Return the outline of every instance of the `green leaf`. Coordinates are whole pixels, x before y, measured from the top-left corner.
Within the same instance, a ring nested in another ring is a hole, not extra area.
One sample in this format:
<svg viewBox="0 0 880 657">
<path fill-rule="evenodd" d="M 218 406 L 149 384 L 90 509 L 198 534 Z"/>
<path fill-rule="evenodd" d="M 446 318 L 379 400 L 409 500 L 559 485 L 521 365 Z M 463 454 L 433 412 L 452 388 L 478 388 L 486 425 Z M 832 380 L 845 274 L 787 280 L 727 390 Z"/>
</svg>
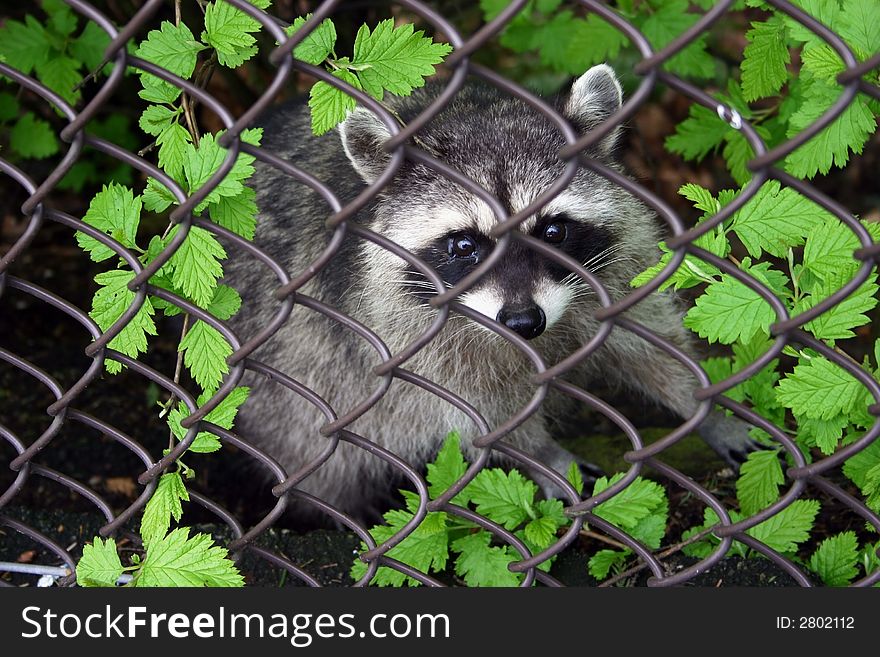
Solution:
<svg viewBox="0 0 880 657">
<path fill-rule="evenodd" d="M 666 138 L 665 145 L 667 149 L 682 156 L 686 159 L 700 161 L 709 153 L 718 147 L 723 141 L 726 135 L 733 129 L 714 112 L 699 104 L 694 103 L 690 105 L 688 118 L 677 125 L 675 133 Z"/>
<path fill-rule="evenodd" d="M 156 142 L 159 146 L 158 155 L 159 166 L 170 176 L 180 183 L 184 180 L 183 172 L 188 147 L 193 140 L 190 134 L 179 122 L 173 121 L 157 136 Z M 174 198 L 168 191 L 169 203 L 174 202 Z"/>
<path fill-rule="evenodd" d="M 666 0 L 654 11 L 638 15 L 637 25 L 656 51 L 667 45 L 693 25 L 700 17 L 696 14 L 688 12 L 688 0 Z M 694 39 L 676 55 L 667 61 L 664 66 L 667 70 L 678 75 L 705 79 L 715 75 L 715 61 L 706 50 L 706 36 L 703 34 Z"/>
<path fill-rule="evenodd" d="M 845 66 L 842 60 L 833 48 L 825 43 L 821 43 L 804 49 L 801 56 L 803 70 L 810 72 L 815 77 L 830 83 L 834 83 L 838 74 L 844 70 Z"/>
<path fill-rule="evenodd" d="M 170 527 L 172 517 L 176 521 L 180 521 L 183 511 L 181 501 L 189 501 L 189 495 L 179 472 L 171 472 L 162 475 L 155 491 L 145 507 L 140 528 L 140 534 L 147 551 L 153 543 L 165 537 Z"/>
<path fill-rule="evenodd" d="M 333 22 L 329 19 L 324 19 L 302 42 L 293 49 L 293 57 L 314 65 L 320 65 L 334 50 L 337 34 Z M 313 14 L 309 13 L 304 17 L 298 17 L 285 31 L 287 35 L 291 36 L 298 31 Z"/>
<path fill-rule="evenodd" d="M 830 2 L 826 0 L 794 0 L 794 4 L 800 6 L 804 11 L 829 27 L 838 25 L 838 18 L 840 11 L 840 3 L 836 0 Z M 784 19 L 788 28 L 790 37 L 797 42 L 811 44 L 822 42 L 821 37 L 807 27 L 790 17 L 785 15 Z"/>
<path fill-rule="evenodd" d="M 566 68 L 560 69 L 573 75 L 580 74 L 592 65 L 617 59 L 621 49 L 629 43 L 625 35 L 595 14 L 590 13 L 583 19 L 572 20 L 574 28 L 567 42 L 566 57 Z"/>
<path fill-rule="evenodd" d="M 841 415 L 831 419 L 798 418 L 798 440 L 804 444 L 817 446 L 823 454 L 830 455 L 836 450 L 843 434 L 843 430 L 850 424 L 847 416 Z"/>
<path fill-rule="evenodd" d="M 854 257 L 855 250 L 861 247 L 860 241 L 851 229 L 835 217 L 829 217 L 826 221 L 815 226 L 809 234 L 804 248 L 803 261 L 804 267 L 831 286 L 838 288 L 852 279 L 862 262 Z M 876 225 L 866 222 L 862 224 L 872 233 L 872 237 L 876 240 L 878 236 L 873 234 Z"/>
<path fill-rule="evenodd" d="M 311 125 L 314 135 L 321 135 L 327 132 L 343 121 L 347 115 L 356 105 L 355 99 L 344 92 L 324 82 L 320 81 L 311 86 L 308 104 L 311 111 Z M 333 71 L 333 75 L 358 89 L 363 89 L 360 80 L 352 73 L 343 69 Z"/>
<path fill-rule="evenodd" d="M 434 74 L 434 67 L 453 49 L 447 43 L 435 43 L 421 31 L 415 32 L 412 23 L 395 28 L 392 18 L 379 23 L 372 32 L 367 25 L 361 26 L 355 38 L 353 64 L 368 67 L 359 71 L 358 76 L 365 90 L 376 98 L 378 91 L 384 89 L 397 96 L 408 96 L 413 89 L 423 86 L 424 78 Z"/>
<path fill-rule="evenodd" d="M 147 34 L 147 39 L 141 42 L 135 53 L 136 56 L 155 64 L 185 79 L 189 78 L 194 71 L 197 60 L 198 53 L 205 49 L 204 45 L 197 41 L 188 27 L 183 22 L 176 26 L 168 21 L 162 21 L 159 30 L 152 30 Z"/>
<path fill-rule="evenodd" d="M 189 528 L 178 528 L 151 545 L 140 569 L 136 572 L 132 584 L 136 587 L 172 586 L 177 587 L 241 587 L 244 582 L 242 577 L 231 560 L 227 558 L 228 550 L 214 545 L 211 536 L 204 534 L 197 534 L 189 538 Z"/>
<path fill-rule="evenodd" d="M 141 196 L 144 208 L 153 212 L 161 212 L 177 202 L 176 197 L 164 185 L 154 178 L 148 178 L 146 188 Z"/>
<path fill-rule="evenodd" d="M 90 315 L 104 332 L 132 305 L 136 294 L 126 287 L 135 275 L 132 271 L 115 270 L 98 274 L 94 280 L 101 286 L 94 296 Z M 137 313 L 109 343 L 108 347 L 134 358 L 147 348 L 147 335 L 158 335 L 152 317 L 154 310 L 148 297 Z M 108 372 L 117 373 L 121 371 L 123 365 L 107 358 L 105 365 Z"/>
<path fill-rule="evenodd" d="M 736 483 L 737 496 L 742 512 L 747 515 L 753 515 L 762 510 L 777 500 L 779 487 L 785 482 L 777 450 L 772 450 L 750 452 L 746 461 L 742 464 L 739 477 Z"/>
<path fill-rule="evenodd" d="M 237 313 L 241 305 L 241 298 L 238 292 L 234 288 L 224 285 L 219 285 L 213 298 L 207 309 L 209 313 L 221 320 L 227 320 Z"/>
<path fill-rule="evenodd" d="M 33 16 L 27 15 L 24 23 L 13 20 L 6 20 L 0 30 L 0 59 L 12 67 L 27 75 L 31 73 L 35 67 L 48 62 L 50 45 L 49 38 L 44 28 Z"/>
<path fill-rule="evenodd" d="M 216 136 L 206 135 L 201 138 L 198 148 L 191 144 L 187 144 L 183 167 L 190 194 L 201 188 L 221 166 L 227 156 L 227 150 L 217 144 L 217 139 L 224 133 L 220 132 Z M 222 197 L 230 197 L 240 195 L 244 189 L 243 181 L 249 178 L 254 172 L 254 157 L 245 153 L 240 153 L 228 173 L 211 191 L 208 195 L 196 208 L 196 212 L 201 212 L 206 206 L 217 201 Z M 262 128 L 258 129 L 249 129 L 242 132 L 241 140 L 258 146 L 262 136 Z"/>
<path fill-rule="evenodd" d="M 576 492 L 581 495 L 584 487 L 584 483 L 580 469 L 580 468 L 576 462 L 572 462 L 569 467 L 566 474 L 566 478 L 571 485 L 575 488 Z"/>
<path fill-rule="evenodd" d="M 481 471 L 468 486 L 471 499 L 478 513 L 509 529 L 514 529 L 526 520 L 534 515 L 533 502 L 538 489 L 537 485 L 515 470 L 506 472 L 498 467 Z"/>
<path fill-rule="evenodd" d="M 127 248 L 131 249 L 136 247 L 136 236 L 139 225 L 142 204 L 140 196 L 134 196 L 132 189 L 112 183 L 103 186 L 101 191 L 91 201 L 87 212 L 83 217 L 83 221 L 113 238 Z M 76 239 L 79 246 L 90 254 L 90 258 L 96 262 L 101 262 L 116 255 L 115 251 L 82 232 L 76 232 Z"/>
<path fill-rule="evenodd" d="M 80 35 L 69 44 L 68 50 L 71 56 L 84 64 L 87 70 L 91 71 L 98 67 L 103 60 L 105 51 L 110 42 L 110 36 L 97 24 L 88 20 Z"/>
<path fill-rule="evenodd" d="M 427 464 L 427 481 L 429 485 L 428 491 L 431 499 L 436 499 L 463 476 L 467 469 L 468 465 L 463 456 L 460 446 L 460 434 L 454 431 L 447 434 L 442 446 L 433 463 Z M 451 499 L 452 503 L 464 506 L 468 504 L 470 488 L 466 487 Z"/>
<path fill-rule="evenodd" d="M 37 64 L 36 68 L 38 76 L 41 82 L 57 93 L 70 104 L 75 104 L 79 99 L 82 93 L 74 90 L 82 77 L 79 72 L 80 66 L 79 62 L 64 55 L 57 54 L 50 57 L 47 61 Z"/>
<path fill-rule="evenodd" d="M 811 557 L 809 563 L 810 568 L 820 577 L 826 586 L 840 587 L 849 585 L 858 574 L 858 543 L 855 533 L 851 531 L 846 531 L 823 540 Z"/>
<path fill-rule="evenodd" d="M 774 180 L 764 184 L 753 198 L 734 214 L 731 226 L 752 257 L 760 257 L 763 251 L 778 257 L 786 257 L 789 248 L 802 245 L 809 232 L 832 216 L 828 212 L 791 188 L 781 188 L 780 183 Z"/>
<path fill-rule="evenodd" d="M 490 547 L 491 536 L 488 532 L 483 531 L 468 535 L 453 542 L 451 547 L 455 551 L 460 553 L 455 562 L 455 571 L 465 582 L 469 587 L 511 587 L 518 586 L 520 581 L 520 575 L 512 572 L 508 569 L 509 564 L 518 560 L 518 556 L 508 549 L 500 547 Z"/>
<path fill-rule="evenodd" d="M 218 280 L 223 274 L 223 268 L 220 261 L 225 259 L 227 254 L 215 237 L 204 229 L 192 225 L 185 240 L 168 262 L 173 267 L 172 284 L 183 291 L 185 295 L 201 307 L 206 307 L 213 298 Z M 180 228 L 176 226 L 169 235 L 174 236 Z"/>
<path fill-rule="evenodd" d="M 194 71 L 198 55 L 206 46 L 197 41 L 187 26 L 183 22 L 176 26 L 168 21 L 162 21 L 159 30 L 151 30 L 135 52 L 136 56 L 158 65 L 184 79 L 188 79 Z M 172 103 L 178 96 L 181 90 L 173 85 L 148 73 L 141 73 L 141 83 L 144 88 L 139 93 L 142 99 L 157 103 Z"/>
<path fill-rule="evenodd" d="M 179 114 L 181 110 L 158 105 L 150 105 L 143 112 L 139 120 L 139 125 L 144 132 L 154 136 L 158 136 L 169 127 Z"/>
<path fill-rule="evenodd" d="M 776 320 L 776 314 L 767 302 L 757 293 L 728 274 L 723 274 L 720 282 L 712 283 L 701 296 L 696 299 L 695 305 L 687 314 L 684 320 L 684 325 L 696 332 L 711 343 L 718 342 L 729 344 L 739 340 L 746 342 L 758 333 L 769 334 L 769 326 Z"/>
<path fill-rule="evenodd" d="M 69 6 L 61 0 L 41 0 L 42 7 L 49 17 L 48 24 L 55 33 L 62 37 L 67 37 L 76 29 L 77 21 L 77 17 Z"/>
<path fill-rule="evenodd" d="M 184 362 L 193 377 L 203 390 L 216 391 L 229 370 L 226 360 L 233 352 L 232 348 L 218 331 L 204 322 L 198 321 L 180 342 L 179 349 L 184 355 Z"/>
<path fill-rule="evenodd" d="M 4 92 L 0 92 L 0 122 L 8 121 L 19 115 L 20 109 L 19 103 L 15 96 L 9 93 Z"/>
<path fill-rule="evenodd" d="M 665 507 L 666 499 L 663 489 L 657 483 L 638 477 L 632 483 L 610 499 L 596 506 L 593 513 L 623 529 L 631 530 L 636 527 L 640 520 Z M 624 473 L 618 473 L 611 478 L 601 477 L 596 481 L 593 492 L 593 497 L 618 482 L 624 477 Z"/>
<path fill-rule="evenodd" d="M 851 47 L 856 49 L 861 59 L 865 59 L 869 56 L 880 50 L 880 5 L 874 0 L 843 0 L 839 22 L 833 26 Z"/>
<path fill-rule="evenodd" d="M 262 26 L 257 20 L 230 4 L 221 0 L 207 5 L 204 18 L 205 30 L 201 36 L 203 41 L 215 49 L 219 63 L 230 68 L 236 68 L 252 57 L 257 51 L 256 40 L 252 33 L 259 32 Z M 261 9 L 266 9 L 270 4 L 270 0 L 249 0 L 251 4 Z"/>
<path fill-rule="evenodd" d="M 880 462 L 880 440 L 875 440 L 855 455 L 846 460 L 843 468 L 844 474 L 866 494 L 868 482 L 868 472 Z"/>
<path fill-rule="evenodd" d="M 209 214 L 212 221 L 232 231 L 248 240 L 253 240 L 256 228 L 256 217 L 258 209 L 255 201 L 256 195 L 252 188 L 245 186 L 239 194 L 234 196 L 223 196 L 209 206 Z"/>
<path fill-rule="evenodd" d="M 786 31 L 784 22 L 781 16 L 774 16 L 763 22 L 751 22 L 752 28 L 746 35 L 749 42 L 744 51 L 744 59 L 741 66 L 742 76 L 742 87 L 745 100 L 752 101 L 778 93 L 790 75 L 786 67 L 790 62 L 790 55 L 786 43 Z"/>
<path fill-rule="evenodd" d="M 509 26 L 502 40 L 503 44 L 522 53 L 537 47 L 541 63 L 557 71 L 575 75 L 579 75 L 592 65 L 616 58 L 622 46 L 626 45 L 627 41 L 624 35 L 596 15 L 590 14 L 585 19 L 575 18 L 571 11 L 561 11 L 548 22 L 539 26 L 531 19 L 524 16 Z"/>
<path fill-rule="evenodd" d="M 118 555 L 115 540 L 111 538 L 103 539 L 95 537 L 90 545 L 84 545 L 82 557 L 76 567 L 76 575 L 78 586 L 89 587 L 114 587 L 124 570 Z"/>
<path fill-rule="evenodd" d="M 630 553 L 629 551 L 622 551 L 616 550 L 604 549 L 599 551 L 591 557 L 588 564 L 588 568 L 591 576 L 598 580 L 602 580 L 606 579 L 611 569 L 625 563 Z"/>
<path fill-rule="evenodd" d="M 842 167 L 846 165 L 850 151 L 860 154 L 867 139 L 876 130 L 876 122 L 866 99 L 860 95 L 855 97 L 842 114 L 815 136 L 788 156 L 786 160 L 786 168 L 792 175 L 802 178 L 812 178 L 818 173 L 827 174 L 832 165 Z M 841 88 L 815 79 L 806 89 L 803 102 L 791 118 L 787 135 L 791 137 L 804 130 L 818 119 L 840 96 Z"/>
<path fill-rule="evenodd" d="M 770 518 L 750 529 L 746 533 L 765 544 L 772 549 L 782 553 L 790 553 L 797 550 L 799 544 L 807 540 L 815 518 L 819 510 L 820 504 L 815 500 L 796 500 L 792 504 Z"/>
<path fill-rule="evenodd" d="M 10 147 L 24 157 L 36 158 L 40 159 L 55 155 L 59 150 L 59 145 L 53 129 L 47 121 L 38 118 L 31 112 L 27 112 L 17 121 L 10 131 L 9 140 Z"/>
<path fill-rule="evenodd" d="M 203 419 L 226 429 L 231 429 L 239 409 L 248 397 L 250 389 L 246 387 L 237 387 L 210 412 Z M 203 431 L 198 433 L 188 451 L 200 453 L 208 453 L 216 451 L 222 447 L 218 437 L 209 431 Z M 168 424 L 172 432 L 178 440 L 182 440 L 188 431 L 181 426 L 181 421 L 190 414 L 188 409 L 181 401 L 176 408 L 169 413 Z M 214 393 L 210 391 L 204 391 L 197 401 L 199 406 L 203 405 Z"/>
<path fill-rule="evenodd" d="M 837 365 L 820 356 L 814 356 L 808 360 L 804 360 L 780 381 L 776 388 L 777 398 L 780 403 L 789 408 L 797 415 L 817 419 L 831 419 L 841 414 L 848 414 L 856 405 L 864 403 L 866 390 L 854 377 Z"/>
<path fill-rule="evenodd" d="M 812 333 L 815 337 L 826 340 L 844 339 L 856 336 L 852 329 L 870 323 L 867 313 L 877 306 L 877 275 L 874 271 L 864 283 L 846 298 L 805 325 L 804 328 Z M 838 290 L 839 286 L 829 286 L 825 285 L 818 289 L 808 298 L 806 307 L 812 307 Z"/>
<path fill-rule="evenodd" d="M 385 554 L 412 566 L 425 573 L 442 571 L 446 566 L 448 558 L 448 542 L 447 515 L 442 512 L 430 512 L 412 533 L 396 546 Z M 379 525 L 372 528 L 370 534 L 378 544 L 385 541 L 400 531 L 414 516 L 409 511 L 393 510 L 383 514 L 388 525 Z M 402 586 L 405 581 L 411 586 L 420 585 L 417 581 L 407 577 L 402 572 L 386 567 L 381 567 L 370 583 L 379 586 Z M 367 565 L 356 559 L 351 571 L 352 578 L 359 579 L 366 573 Z M 366 545 L 362 543 L 360 551 L 366 550 Z"/>
</svg>

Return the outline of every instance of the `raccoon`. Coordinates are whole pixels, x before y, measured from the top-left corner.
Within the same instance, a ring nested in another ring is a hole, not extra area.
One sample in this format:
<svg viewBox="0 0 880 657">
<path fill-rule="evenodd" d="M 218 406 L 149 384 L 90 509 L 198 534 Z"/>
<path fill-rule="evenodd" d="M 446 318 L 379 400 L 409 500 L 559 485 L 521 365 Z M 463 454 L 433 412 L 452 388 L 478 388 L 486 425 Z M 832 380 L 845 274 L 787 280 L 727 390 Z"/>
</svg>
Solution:
<svg viewBox="0 0 880 657">
<path fill-rule="evenodd" d="M 565 142 L 557 127 L 531 106 L 483 84 L 470 83 L 418 133 L 417 145 L 486 189 L 512 214 L 527 206 L 561 175 L 565 164 L 556 155 Z M 318 464 L 296 487 L 358 518 L 384 511 L 385 495 L 399 483 L 401 471 L 362 447 L 320 433 L 332 415 L 264 375 L 248 372 L 244 382 L 253 390 L 237 421 L 240 432 L 294 473 Z M 488 235 L 498 218 L 484 201 L 423 164 L 406 160 L 382 192 L 353 221 L 397 243 L 429 264 L 450 288 L 492 254 L 497 241 Z M 659 233 L 654 214 L 644 204 L 604 178 L 582 167 L 568 187 L 518 228 L 563 252 L 597 275 L 614 300 L 628 294 L 633 277 L 656 261 Z M 561 361 L 595 335 L 599 326 L 592 314 L 600 305 L 592 288 L 565 268 L 513 240 L 496 266 L 456 300 L 464 306 L 509 328 L 534 346 L 549 367 Z M 394 355 L 429 328 L 438 311 L 426 301 L 438 291 L 414 266 L 371 241 L 347 235 L 333 258 L 299 291 L 359 321 L 377 334 Z M 448 389 L 476 409 L 492 429 L 501 426 L 531 401 L 537 387 L 528 381 L 535 367 L 509 340 L 463 314 L 452 312 L 441 332 L 401 367 Z M 321 397 L 341 417 L 387 386 L 388 379 L 372 372 L 383 359 L 375 346 L 343 324 L 299 303 L 277 333 L 251 357 L 281 371 Z M 324 181 L 344 203 L 353 199 L 384 172 L 391 158 L 381 147 L 390 131 L 373 113 L 358 106 L 333 134 L 311 137 L 308 109 L 301 101 L 280 106 L 264 119 L 264 147 Z M 435 455 L 448 431 L 459 431 L 468 458 L 480 452 L 470 443 L 481 431 L 467 412 L 410 382 L 395 377 L 377 403 L 346 428 L 395 454 L 418 470 Z M 332 233 L 324 225 L 332 210 L 316 191 L 259 160 L 253 181 L 260 213 L 255 243 L 295 277 L 308 270 L 326 247 Z M 602 346 L 566 377 L 588 390 L 593 382 L 623 386 L 687 419 L 696 412 L 695 377 L 678 361 L 629 331 L 615 327 Z M 580 132 L 588 131 L 620 108 L 623 92 L 612 68 L 601 64 L 586 71 L 557 103 L 558 111 Z M 278 313 L 275 277 L 239 253 L 227 266 L 227 282 L 240 291 L 244 303 L 232 326 L 244 340 L 258 333 Z M 550 422 L 566 412 L 562 395 L 550 394 L 539 410 L 503 439 L 561 473 L 575 461 L 590 475 L 597 471 L 551 439 Z M 687 353 L 694 353 L 678 301 L 669 293 L 650 295 L 626 314 Z M 743 422 L 713 412 L 699 430 L 704 439 L 729 462 L 737 463 L 754 447 Z M 405 122 L 416 116 L 443 90 L 439 83 L 430 83 L 410 96 L 386 101 Z M 619 134 L 611 132 L 589 154 L 622 171 L 614 153 Z M 548 496 L 558 492 L 547 478 L 539 478 Z"/>
</svg>

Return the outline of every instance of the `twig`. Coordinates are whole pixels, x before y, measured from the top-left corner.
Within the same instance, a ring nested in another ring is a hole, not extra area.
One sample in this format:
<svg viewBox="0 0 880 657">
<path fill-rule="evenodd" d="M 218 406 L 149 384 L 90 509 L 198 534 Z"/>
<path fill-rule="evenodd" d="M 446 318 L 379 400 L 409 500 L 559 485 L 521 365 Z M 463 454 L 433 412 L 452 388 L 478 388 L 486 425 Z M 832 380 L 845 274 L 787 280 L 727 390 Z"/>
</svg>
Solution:
<svg viewBox="0 0 880 657">
<path fill-rule="evenodd" d="M 581 536 L 594 539 L 605 543 L 619 549 L 628 549 L 628 546 L 604 535 L 588 530 L 582 530 L 578 533 Z"/>
<path fill-rule="evenodd" d="M 679 551 L 685 547 L 700 540 L 711 533 L 716 528 L 713 526 L 699 532 L 693 536 L 670 547 L 655 555 L 656 557 L 661 559 L 669 556 Z M 641 571 L 647 567 L 647 563 L 640 563 L 604 581 L 597 586 L 602 587 L 609 587 L 626 578 Z"/>
</svg>

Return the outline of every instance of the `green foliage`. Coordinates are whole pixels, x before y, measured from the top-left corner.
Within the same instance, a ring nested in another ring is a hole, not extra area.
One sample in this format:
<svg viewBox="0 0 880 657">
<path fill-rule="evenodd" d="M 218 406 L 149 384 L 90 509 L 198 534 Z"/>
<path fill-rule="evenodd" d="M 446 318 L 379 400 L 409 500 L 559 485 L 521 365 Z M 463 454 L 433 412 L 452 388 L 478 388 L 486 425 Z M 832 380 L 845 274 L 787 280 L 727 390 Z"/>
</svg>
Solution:
<svg viewBox="0 0 880 657">
<path fill-rule="evenodd" d="M 335 53 L 336 30 L 331 21 L 327 18 L 294 49 L 294 56 L 314 65 L 326 64 L 328 70 L 337 78 L 381 101 L 385 92 L 398 96 L 407 96 L 416 88 L 423 86 L 425 78 L 434 74 L 434 68 L 452 49 L 448 44 L 434 42 L 421 31 L 416 32 L 410 23 L 395 28 L 393 19 L 382 21 L 371 31 L 367 25 L 362 25 L 356 36 L 352 57 L 337 57 Z M 320 80 L 310 90 L 309 106 L 312 114 L 312 130 L 317 135 L 324 134 L 345 119 L 347 113 L 355 107 L 357 101 L 343 91 Z M 287 30 L 288 35 L 298 32 L 310 15 L 296 19 Z"/>
<path fill-rule="evenodd" d="M 466 520 L 445 512 L 430 512 L 422 523 L 386 555 L 429 573 L 443 572 L 451 560 L 454 572 L 469 586 L 515 586 L 521 583 L 523 575 L 508 570 L 510 564 L 523 558 L 511 545 L 498 545 L 491 533 Z M 551 547 L 560 531 L 570 525 L 570 519 L 564 515 L 562 501 L 554 499 L 537 499 L 538 486 L 514 469 L 508 472 L 497 469 L 483 469 L 454 499 L 453 503 L 467 507 L 511 531 L 535 554 Z M 665 533 L 668 509 L 665 493 L 659 485 L 639 477 L 631 485 L 596 508 L 594 513 L 624 530 L 647 546 L 657 549 Z M 466 472 L 467 464 L 461 451 L 459 434 L 453 431 L 447 437 L 435 460 L 426 467 L 430 498 L 435 499 Z M 414 516 L 419 497 L 408 491 L 401 491 L 407 503 L 407 510 L 391 510 L 384 515 L 385 523 L 371 528 L 370 533 L 377 543 L 395 536 Z M 598 553 L 589 564 L 594 576 L 603 578 L 613 564 L 623 564 L 632 553 L 628 550 L 619 550 L 611 557 L 604 551 Z M 381 586 L 417 585 L 416 581 L 393 569 L 380 567 L 370 584 Z M 578 467 L 573 463 L 567 477 L 579 493 L 583 485 Z M 361 579 L 367 571 L 367 564 L 356 559 L 350 572 L 354 579 Z M 597 494 L 622 478 L 622 473 L 610 479 L 601 478 L 596 484 L 593 493 Z M 543 570 L 549 570 L 553 558 L 537 566 Z M 367 549 L 366 544 L 361 544 L 361 552 Z"/>
</svg>

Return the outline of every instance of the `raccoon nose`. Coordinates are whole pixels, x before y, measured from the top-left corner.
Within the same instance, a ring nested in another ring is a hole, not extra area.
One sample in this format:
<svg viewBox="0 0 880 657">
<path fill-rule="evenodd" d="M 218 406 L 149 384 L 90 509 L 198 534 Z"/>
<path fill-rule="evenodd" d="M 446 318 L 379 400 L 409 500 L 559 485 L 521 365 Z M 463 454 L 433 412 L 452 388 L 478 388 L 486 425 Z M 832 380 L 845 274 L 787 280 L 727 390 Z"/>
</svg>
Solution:
<svg viewBox="0 0 880 657">
<path fill-rule="evenodd" d="M 497 321 L 503 324 L 523 337 L 528 340 L 535 338 L 541 334 L 546 329 L 546 318 L 542 309 L 538 305 L 533 305 L 523 309 L 513 309 L 503 308 L 497 315 Z"/>
</svg>

